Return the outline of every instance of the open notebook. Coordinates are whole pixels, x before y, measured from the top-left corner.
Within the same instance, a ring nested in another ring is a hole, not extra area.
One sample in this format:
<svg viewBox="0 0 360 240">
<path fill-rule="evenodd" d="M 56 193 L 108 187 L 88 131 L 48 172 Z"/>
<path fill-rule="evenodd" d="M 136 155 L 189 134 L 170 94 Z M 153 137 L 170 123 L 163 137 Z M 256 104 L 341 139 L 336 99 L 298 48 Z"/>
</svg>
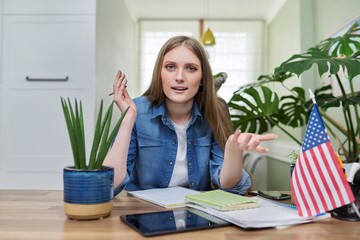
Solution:
<svg viewBox="0 0 360 240">
<path fill-rule="evenodd" d="M 195 194 L 200 192 L 198 191 L 187 188 L 176 186 L 177 187 L 161 188 L 150 189 L 144 190 L 130 191 L 129 190 L 128 195 L 133 196 L 138 198 L 166 208 L 174 208 L 183 207 L 186 205 L 185 196 Z"/>
</svg>

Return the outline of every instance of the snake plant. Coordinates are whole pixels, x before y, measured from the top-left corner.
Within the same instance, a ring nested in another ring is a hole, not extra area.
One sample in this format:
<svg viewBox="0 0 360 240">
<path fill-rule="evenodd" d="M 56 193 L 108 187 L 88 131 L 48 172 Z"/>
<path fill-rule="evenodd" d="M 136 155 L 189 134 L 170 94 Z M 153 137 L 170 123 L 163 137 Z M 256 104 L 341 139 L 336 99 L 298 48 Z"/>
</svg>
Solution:
<svg viewBox="0 0 360 240">
<path fill-rule="evenodd" d="M 104 160 L 107 153 L 127 111 L 123 112 L 121 116 L 111 131 L 110 130 L 113 108 L 113 101 L 109 106 L 104 116 L 103 116 L 103 103 L 102 99 L 101 102 L 96 122 L 93 140 L 92 147 L 88 164 L 86 162 L 85 135 L 82 103 L 76 99 L 73 107 L 69 98 L 66 100 L 61 97 L 61 102 L 69 136 L 71 145 L 75 169 L 87 169 L 92 170 L 97 169 L 101 169 Z"/>
<path fill-rule="evenodd" d="M 307 124 L 313 101 L 305 97 L 306 90 L 299 86 L 288 88 L 286 83 L 291 81 L 292 76 L 298 76 L 311 69 L 313 65 L 317 65 L 319 80 L 323 77 L 333 77 L 341 89 L 341 95 L 334 97 L 331 85 L 324 85 L 314 91 L 318 105 L 325 122 L 327 129 L 337 142 L 339 147 L 338 152 L 349 162 L 359 161 L 360 151 L 360 117 L 359 113 L 360 101 L 360 92 L 355 90 L 355 81 L 360 81 L 360 20 L 357 20 L 346 33 L 341 36 L 326 39 L 302 54 L 295 54 L 275 69 L 273 74 L 260 76 L 256 82 L 242 86 L 235 92 L 228 103 L 234 128 L 255 133 L 263 133 L 277 127 L 300 145 L 302 139 L 297 139 L 284 126 L 295 128 L 303 127 Z M 337 108 L 344 119 L 344 124 L 330 116 L 326 111 L 331 108 Z M 290 95 L 279 96 L 275 90 L 270 89 L 269 83 L 274 86 L 282 86 Z M 346 76 L 345 80 L 350 87 L 350 93 L 344 91 L 344 83 L 340 77 L 342 72 Z M 307 79 L 303 77 L 302 81 L 316 81 L 313 79 Z"/>
</svg>

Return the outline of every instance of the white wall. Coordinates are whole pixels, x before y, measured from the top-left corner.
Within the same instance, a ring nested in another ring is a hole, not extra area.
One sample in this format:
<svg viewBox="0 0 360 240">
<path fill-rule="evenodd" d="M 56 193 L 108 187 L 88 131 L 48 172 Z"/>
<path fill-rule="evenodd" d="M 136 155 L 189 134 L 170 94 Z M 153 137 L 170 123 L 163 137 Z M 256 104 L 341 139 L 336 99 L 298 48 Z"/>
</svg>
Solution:
<svg viewBox="0 0 360 240">
<path fill-rule="evenodd" d="M 318 42 L 329 37 L 333 34 L 338 30 L 342 28 L 352 20 L 360 16 L 360 0 L 314 0 L 315 18 L 315 31 L 316 33 L 315 38 L 316 42 Z"/>
<path fill-rule="evenodd" d="M 272 74 L 275 68 L 279 66 L 282 62 L 286 60 L 295 53 L 301 52 L 301 30 L 300 13 L 299 9 L 301 0 L 288 0 L 283 6 L 283 7 L 267 26 L 267 69 L 266 74 Z M 270 155 L 276 155 L 280 158 L 286 159 L 287 151 L 296 148 L 297 144 L 288 137 L 281 131 L 275 128 L 273 130 L 277 133 L 280 139 L 286 141 L 287 150 L 284 152 L 284 143 L 279 141 L 268 143 L 271 150 Z M 279 88 L 279 85 L 273 85 L 279 95 L 288 94 L 283 88 Z M 300 84 L 300 80 L 297 80 L 294 76 L 294 81 L 291 83 L 286 83 L 289 88 L 293 87 Z M 291 128 L 285 128 L 295 136 L 300 136 L 301 132 L 300 130 L 295 130 Z M 282 150 L 279 153 L 276 149 Z M 282 147 L 278 147 L 279 144 Z M 273 144 L 276 146 L 271 146 Z"/>
<path fill-rule="evenodd" d="M 135 72 L 136 56 L 135 48 L 137 43 L 136 30 L 136 23 L 132 18 L 123 0 L 97 0 L 96 42 L 96 109 L 95 114 L 97 111 L 102 98 L 106 107 L 111 102 L 112 98 L 108 95 L 112 90 L 113 83 L 117 70 L 120 69 L 125 73 L 128 80 L 128 88 L 132 96 L 135 97 L 132 93 L 137 91 L 134 90 L 136 78 Z M 115 117 L 120 115 L 119 111 L 114 111 L 114 117 Z"/>
</svg>

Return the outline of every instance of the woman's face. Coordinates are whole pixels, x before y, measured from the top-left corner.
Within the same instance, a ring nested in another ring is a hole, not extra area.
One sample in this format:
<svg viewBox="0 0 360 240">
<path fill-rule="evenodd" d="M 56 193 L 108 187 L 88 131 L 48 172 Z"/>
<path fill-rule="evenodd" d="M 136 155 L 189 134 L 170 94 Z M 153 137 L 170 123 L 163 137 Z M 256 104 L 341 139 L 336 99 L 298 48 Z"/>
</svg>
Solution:
<svg viewBox="0 0 360 240">
<path fill-rule="evenodd" d="M 163 89 L 167 102 L 179 104 L 193 103 L 193 99 L 197 92 L 201 83 L 202 75 L 201 63 L 194 53 L 184 46 L 180 46 L 173 49 L 164 55 L 164 60 L 162 65 L 161 74 Z"/>
</svg>

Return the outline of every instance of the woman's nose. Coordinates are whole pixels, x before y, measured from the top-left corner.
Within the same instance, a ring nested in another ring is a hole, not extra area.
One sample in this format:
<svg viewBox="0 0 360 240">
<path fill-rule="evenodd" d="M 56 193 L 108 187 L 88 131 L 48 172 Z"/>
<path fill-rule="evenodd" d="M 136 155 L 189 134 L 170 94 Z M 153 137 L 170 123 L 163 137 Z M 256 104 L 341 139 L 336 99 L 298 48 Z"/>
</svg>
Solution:
<svg viewBox="0 0 360 240">
<path fill-rule="evenodd" d="M 179 82 L 183 82 L 184 80 L 184 76 L 183 75 L 184 73 L 182 69 L 179 69 L 177 72 L 176 77 L 176 81 Z"/>
</svg>

